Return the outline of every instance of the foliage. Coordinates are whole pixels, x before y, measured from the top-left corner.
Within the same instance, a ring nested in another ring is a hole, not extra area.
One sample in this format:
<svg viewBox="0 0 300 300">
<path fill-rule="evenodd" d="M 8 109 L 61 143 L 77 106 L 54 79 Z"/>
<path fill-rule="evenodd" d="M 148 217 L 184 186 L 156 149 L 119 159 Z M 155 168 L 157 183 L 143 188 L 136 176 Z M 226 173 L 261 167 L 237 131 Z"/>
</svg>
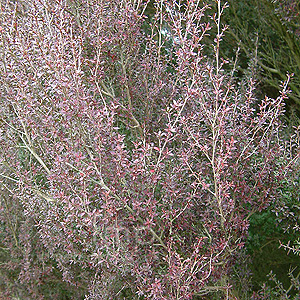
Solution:
<svg viewBox="0 0 300 300">
<path fill-rule="evenodd" d="M 260 289 L 258 299 L 297 299 L 299 292 L 299 282 L 298 284 L 299 271 L 298 267 L 300 262 L 299 252 L 297 250 L 299 238 L 298 228 L 300 213 L 299 208 L 299 176 L 296 172 L 291 178 L 291 182 L 284 182 L 280 190 L 282 195 L 276 202 L 272 203 L 268 209 L 263 212 L 252 215 L 250 219 L 249 235 L 247 242 L 247 249 L 252 261 L 249 265 L 253 275 L 252 280 L 253 288 L 257 291 Z M 293 140 L 297 143 L 297 137 L 293 136 Z"/>
<path fill-rule="evenodd" d="M 215 13 L 199 1 L 152 1 L 154 12 L 148 21 L 146 12 L 148 1 L 52 0 L 34 0 L 26 1 L 2 2 L 0 61 L 0 99 L 1 145 L 0 164 L 1 199 L 0 222 L 4 231 L 1 246 L 1 297 L 21 297 L 25 299 L 51 298 L 120 299 L 126 297 L 141 299 L 189 299 L 214 293 L 220 297 L 230 298 L 235 292 L 230 280 L 236 260 L 240 256 L 248 233 L 250 216 L 267 208 L 280 196 L 282 184 L 297 167 L 299 146 L 287 147 L 280 118 L 284 113 L 284 102 L 288 95 L 289 76 L 282 84 L 280 96 L 274 99 L 267 97 L 258 102 L 254 95 L 256 81 L 249 77 L 236 86 L 233 69 L 228 73 L 228 62 L 220 56 L 220 45 L 226 28 L 220 23 L 224 8 L 218 0 Z M 205 42 L 213 27 L 216 33 L 210 45 Z"/>
<path fill-rule="evenodd" d="M 229 8 L 226 14 L 226 21 L 230 28 L 227 44 L 224 44 L 224 53 L 232 58 L 232 48 L 241 47 L 241 52 L 240 75 L 244 72 L 253 56 L 261 75 L 260 93 L 266 93 L 270 96 L 277 95 L 280 81 L 286 80 L 286 73 L 295 74 L 294 78 L 290 85 L 290 87 L 293 92 L 290 96 L 289 105 L 295 106 L 299 112 L 300 96 L 300 85 L 299 81 L 300 59 L 300 29 L 299 1 L 293 0 L 278 0 L 274 1 L 268 0 L 234 1 L 229 1 Z"/>
</svg>

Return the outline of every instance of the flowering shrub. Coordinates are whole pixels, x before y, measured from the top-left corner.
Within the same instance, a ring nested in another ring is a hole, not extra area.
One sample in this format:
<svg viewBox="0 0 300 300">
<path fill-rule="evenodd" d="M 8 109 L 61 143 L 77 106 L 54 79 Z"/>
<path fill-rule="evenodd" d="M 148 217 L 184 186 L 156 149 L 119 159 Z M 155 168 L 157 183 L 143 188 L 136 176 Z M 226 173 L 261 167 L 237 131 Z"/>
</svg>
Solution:
<svg viewBox="0 0 300 300">
<path fill-rule="evenodd" d="M 215 292 L 230 296 L 235 288 L 230 285 L 231 267 L 244 244 L 250 215 L 269 206 L 279 194 L 280 183 L 294 167 L 298 150 L 290 151 L 282 140 L 280 117 L 283 113 L 289 79 L 282 86 L 282 92 L 277 99 L 266 98 L 259 102 L 254 97 L 255 81 L 249 78 L 239 86 L 235 86 L 233 74 L 223 70 L 230 63 L 220 58 L 219 49 L 226 27 L 221 26 L 221 16 L 225 8 L 217 1 L 216 12 L 208 18 L 209 8 L 198 1 L 102 1 L 32 0 L 27 2 L 15 1 L 2 3 L 1 24 L 1 145 L 0 167 L 1 171 L 1 261 L 2 297 L 43 298 L 61 299 L 65 293 L 73 293 L 72 297 L 91 299 L 139 298 L 152 299 L 187 299 Z M 205 39 L 213 27 L 217 32 L 213 45 L 205 45 Z M 207 51 L 212 51 L 213 56 L 206 56 Z"/>
</svg>

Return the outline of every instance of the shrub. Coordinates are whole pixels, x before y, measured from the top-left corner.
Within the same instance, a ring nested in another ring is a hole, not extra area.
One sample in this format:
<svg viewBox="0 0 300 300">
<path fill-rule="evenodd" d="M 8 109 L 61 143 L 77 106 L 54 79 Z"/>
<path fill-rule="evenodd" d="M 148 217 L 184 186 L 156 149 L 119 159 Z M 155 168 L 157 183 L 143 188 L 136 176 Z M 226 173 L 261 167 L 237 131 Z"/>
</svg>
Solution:
<svg viewBox="0 0 300 300">
<path fill-rule="evenodd" d="M 282 125 L 280 121 L 288 91 L 288 80 L 282 84 L 280 97 L 273 99 L 265 98 L 259 102 L 254 98 L 255 81 L 250 77 L 236 87 L 233 74 L 223 70 L 229 63 L 220 57 L 219 50 L 226 27 L 221 26 L 221 16 L 225 8 L 217 0 L 216 11 L 207 23 L 208 8 L 197 1 L 75 1 L 34 0 L 7 2 L 2 5 L 1 24 L 1 149 L 1 225 L 5 230 L 1 244 L 2 294 L 26 299 L 39 298 L 85 297 L 89 299 L 112 299 L 125 297 L 151 299 L 185 299 L 217 292 L 228 297 L 235 292 L 230 281 L 232 267 L 242 248 L 247 234 L 250 215 L 267 207 L 279 197 L 281 183 L 294 168 L 298 149 L 292 154 L 281 137 Z M 212 46 L 202 42 L 213 26 L 217 33 Z M 214 56 L 205 56 L 206 51 L 212 51 Z"/>
</svg>

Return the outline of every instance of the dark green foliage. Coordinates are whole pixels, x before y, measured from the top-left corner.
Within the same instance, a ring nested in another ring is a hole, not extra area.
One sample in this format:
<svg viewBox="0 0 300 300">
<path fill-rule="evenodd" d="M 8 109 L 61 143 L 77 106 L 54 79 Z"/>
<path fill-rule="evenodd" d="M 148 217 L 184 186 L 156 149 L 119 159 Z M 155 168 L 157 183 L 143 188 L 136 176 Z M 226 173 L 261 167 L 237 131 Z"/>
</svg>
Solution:
<svg viewBox="0 0 300 300">
<path fill-rule="evenodd" d="M 267 280 L 267 275 L 273 270 L 279 280 L 283 283 L 287 289 L 289 285 L 288 270 L 292 268 L 300 264 L 300 257 L 292 254 L 293 253 L 288 254 L 285 250 L 279 247 L 281 242 L 286 243 L 296 237 L 292 234 L 286 233 L 280 225 L 276 216 L 270 209 L 264 212 L 255 214 L 251 217 L 248 241 L 247 242 L 247 249 L 251 257 L 252 262 L 251 262 L 250 266 L 252 274 L 252 282 L 255 290 L 259 289 L 263 283 Z"/>
<path fill-rule="evenodd" d="M 239 61 L 240 75 L 245 71 L 245 67 L 249 65 L 249 60 L 254 60 L 257 67 L 261 75 L 260 79 L 259 90 L 261 95 L 267 95 L 271 97 L 276 97 L 278 93 L 278 89 L 280 82 L 286 78 L 286 73 L 295 74 L 290 87 L 293 93 L 290 97 L 289 104 L 296 104 L 298 109 L 300 104 L 300 44 L 299 33 L 300 19 L 299 13 L 295 5 L 297 1 L 290 1 L 289 5 L 283 1 L 279 1 L 259 0 L 243 1 L 229 1 L 229 8 L 225 14 L 226 23 L 229 25 L 229 30 L 222 49 L 225 57 L 232 58 L 234 55 L 234 50 L 240 47 L 241 53 Z M 291 5 L 295 2 L 294 6 Z"/>
<path fill-rule="evenodd" d="M 268 274 L 272 271 L 276 276 L 279 283 L 282 283 L 284 288 L 289 289 L 291 282 L 289 271 L 300 265 L 300 256 L 284 249 L 280 245 L 285 245 L 289 243 L 293 244 L 299 237 L 299 232 L 294 232 L 293 227 L 300 221 L 299 198 L 299 179 L 297 175 L 292 185 L 287 182 L 283 183 L 281 190 L 282 196 L 279 200 L 266 210 L 260 213 L 256 213 L 251 216 L 249 232 L 246 248 L 251 257 L 250 267 L 252 274 L 252 283 L 255 291 L 261 288 L 264 282 L 268 281 Z M 271 281 L 270 287 L 274 287 L 275 283 Z M 291 294 L 293 292 L 291 288 Z"/>
</svg>

